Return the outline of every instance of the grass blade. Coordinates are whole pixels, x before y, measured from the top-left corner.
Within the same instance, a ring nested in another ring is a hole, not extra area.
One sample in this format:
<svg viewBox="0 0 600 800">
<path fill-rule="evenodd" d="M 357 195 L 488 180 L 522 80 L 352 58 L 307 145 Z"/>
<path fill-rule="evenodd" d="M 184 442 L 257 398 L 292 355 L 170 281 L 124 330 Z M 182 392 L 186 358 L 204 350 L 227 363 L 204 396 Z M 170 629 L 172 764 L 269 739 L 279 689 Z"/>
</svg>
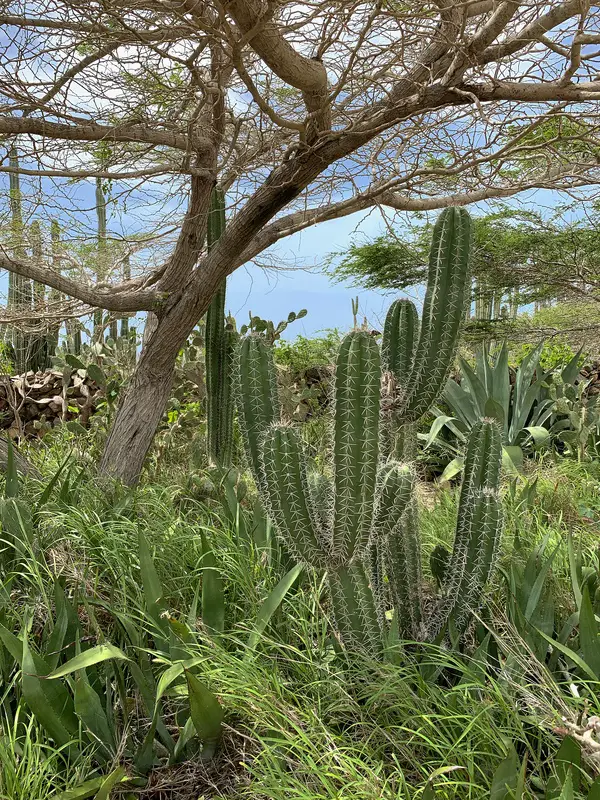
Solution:
<svg viewBox="0 0 600 800">
<path fill-rule="evenodd" d="M 282 602 L 290 588 L 293 586 L 304 568 L 302 564 L 298 564 L 288 571 L 284 577 L 279 582 L 262 604 L 258 613 L 254 629 L 250 635 L 248 641 L 248 647 L 249 651 L 253 651 L 258 643 L 262 634 L 269 622 L 272 616 Z"/>
</svg>

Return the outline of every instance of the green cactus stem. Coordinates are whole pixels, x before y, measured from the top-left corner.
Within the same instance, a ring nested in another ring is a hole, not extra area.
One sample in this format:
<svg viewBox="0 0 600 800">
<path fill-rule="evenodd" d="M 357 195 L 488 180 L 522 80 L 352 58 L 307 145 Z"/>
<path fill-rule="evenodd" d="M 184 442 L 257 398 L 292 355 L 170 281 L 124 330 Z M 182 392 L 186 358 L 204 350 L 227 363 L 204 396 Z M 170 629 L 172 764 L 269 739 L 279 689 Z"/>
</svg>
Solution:
<svg viewBox="0 0 600 800">
<path fill-rule="evenodd" d="M 218 289 L 211 302 L 206 315 L 205 359 L 206 363 L 207 424 L 208 451 L 211 462 L 216 465 L 225 467 L 231 465 L 233 445 L 233 367 L 236 338 L 235 331 L 225 318 L 226 280 Z M 207 232 L 207 243 L 209 251 L 213 248 L 225 229 L 225 200 L 224 193 L 219 187 L 215 187 L 212 193 Z"/>
</svg>

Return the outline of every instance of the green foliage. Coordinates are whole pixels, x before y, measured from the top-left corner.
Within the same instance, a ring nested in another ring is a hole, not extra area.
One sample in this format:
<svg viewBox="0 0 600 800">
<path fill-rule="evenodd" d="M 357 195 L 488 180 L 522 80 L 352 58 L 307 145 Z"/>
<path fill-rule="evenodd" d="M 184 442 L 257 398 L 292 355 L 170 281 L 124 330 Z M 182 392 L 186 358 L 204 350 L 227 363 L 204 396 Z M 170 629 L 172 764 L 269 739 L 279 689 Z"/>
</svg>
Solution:
<svg viewBox="0 0 600 800">
<path fill-rule="evenodd" d="M 506 462 L 516 471 L 523 461 L 523 448 L 527 445 L 539 446 L 549 442 L 556 418 L 556 389 L 552 389 L 552 377 L 540 369 L 539 361 L 543 344 L 539 345 L 528 353 L 515 371 L 513 383 L 508 362 L 508 348 L 505 342 L 495 358 L 491 357 L 488 348 L 483 345 L 476 350 L 475 369 L 464 359 L 460 359 L 461 381 L 449 380 L 441 396 L 453 416 L 449 416 L 438 408 L 433 409 L 437 415 L 426 438 L 426 448 L 435 442 L 443 428 L 447 428 L 462 443 L 483 413 L 496 418 L 502 427 L 502 436 Z M 577 376 L 580 353 L 576 353 L 557 378 L 558 385 L 573 384 Z M 443 478 L 449 478 L 463 467 L 460 457 L 450 464 Z"/>
<path fill-rule="evenodd" d="M 299 335 L 293 341 L 278 340 L 274 351 L 274 355 L 276 363 L 289 368 L 293 375 L 303 373 L 313 367 L 329 366 L 333 364 L 340 345 L 342 336 L 337 329 L 323 331 L 323 335 L 309 338 Z"/>
</svg>

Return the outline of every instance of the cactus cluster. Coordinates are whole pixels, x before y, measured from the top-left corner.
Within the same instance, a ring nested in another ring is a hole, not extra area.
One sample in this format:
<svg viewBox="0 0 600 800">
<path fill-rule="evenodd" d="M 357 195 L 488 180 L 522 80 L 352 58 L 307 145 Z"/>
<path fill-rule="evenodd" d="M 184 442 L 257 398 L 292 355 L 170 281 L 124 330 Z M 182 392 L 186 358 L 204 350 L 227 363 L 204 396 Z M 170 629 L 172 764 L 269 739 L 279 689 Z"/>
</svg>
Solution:
<svg viewBox="0 0 600 800">
<path fill-rule="evenodd" d="M 399 636 L 412 639 L 434 638 L 447 629 L 463 631 L 489 577 L 501 530 L 498 490 L 501 449 L 500 433 L 494 420 L 482 419 L 470 438 L 467 465 L 460 501 L 454 548 L 445 572 L 444 594 L 434 610 L 424 608 L 422 598 L 421 550 L 414 490 L 415 476 L 412 464 L 398 460 L 397 439 L 425 413 L 443 386 L 454 357 L 459 330 L 468 297 L 470 218 L 465 210 L 449 209 L 441 214 L 435 228 L 421 328 L 415 308 L 409 301 L 396 301 L 389 311 L 384 330 L 382 353 L 374 337 L 366 331 L 354 330 L 342 341 L 336 365 L 331 457 L 326 475 L 316 474 L 309 465 L 296 429 L 280 421 L 272 352 L 265 340 L 252 335 L 242 340 L 237 352 L 238 415 L 249 465 L 276 530 L 295 559 L 326 571 L 337 630 L 346 647 L 360 647 L 376 653 L 386 644 L 387 610 L 393 605 Z"/>
<path fill-rule="evenodd" d="M 208 453 L 211 463 L 218 466 L 228 467 L 232 461 L 234 403 L 233 396 L 232 373 L 235 345 L 237 337 L 233 326 L 225 320 L 226 281 L 224 281 L 213 298 L 206 314 L 205 360 L 206 370 L 207 412 L 207 433 Z M 215 187 L 212 193 L 207 232 L 207 244 L 209 251 L 215 245 L 225 229 L 225 202 L 224 193 L 219 187 Z"/>
</svg>

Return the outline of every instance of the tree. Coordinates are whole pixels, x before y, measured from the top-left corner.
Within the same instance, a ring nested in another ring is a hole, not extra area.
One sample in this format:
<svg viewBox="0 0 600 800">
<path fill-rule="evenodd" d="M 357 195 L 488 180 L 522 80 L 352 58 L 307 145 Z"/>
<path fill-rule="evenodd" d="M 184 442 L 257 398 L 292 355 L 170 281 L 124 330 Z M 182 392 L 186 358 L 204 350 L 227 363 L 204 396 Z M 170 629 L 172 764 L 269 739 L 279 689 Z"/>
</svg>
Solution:
<svg viewBox="0 0 600 800">
<path fill-rule="evenodd" d="M 588 215 L 569 221 L 564 220 L 565 207 L 548 218 L 536 211 L 501 205 L 497 211 L 473 218 L 472 276 L 475 319 L 482 320 L 515 319 L 519 306 L 534 304 L 541 306 L 556 300 L 600 300 L 600 224 L 597 208 Z M 431 225 L 419 220 L 402 236 L 390 233 L 363 244 L 352 244 L 346 252 L 334 254 L 330 260 L 330 273 L 336 281 L 350 281 L 357 286 L 397 291 L 422 284 L 426 271 L 425 255 L 431 233 Z"/>
<path fill-rule="evenodd" d="M 0 133 L 10 146 L 17 138 L 22 157 L 17 171 L 36 180 L 47 198 L 62 179 L 106 179 L 131 196 L 143 186 L 167 200 L 152 241 L 173 236 L 178 199 L 187 196 L 187 206 L 165 259 L 144 269 L 132 264 L 132 280 L 109 283 L 75 278 L 3 249 L 0 266 L 87 304 L 119 315 L 149 310 L 156 318 L 108 436 L 100 471 L 135 483 L 168 397 L 176 355 L 226 276 L 283 238 L 314 224 L 378 206 L 400 211 L 433 209 L 512 195 L 527 188 L 558 187 L 572 192 L 594 184 L 599 176 L 597 102 L 600 96 L 597 7 L 575 0 L 552 3 L 538 1 L 438 0 L 434 3 L 261 4 L 258 0 L 231 0 L 227 3 L 150 0 L 101 5 L 65 0 L 42 2 L 33 9 L 15 4 L 0 16 L 7 32 L 0 54 L 3 102 L 0 114 Z M 216 182 L 228 195 L 228 225 L 210 253 L 205 245 L 210 196 Z M 99 142 L 111 144 L 105 162 L 99 167 L 90 149 Z M 547 119 L 580 122 L 556 126 L 548 133 Z M 16 171 L 3 162 L 1 171 Z M 544 136 L 532 135 L 543 125 Z"/>
</svg>

